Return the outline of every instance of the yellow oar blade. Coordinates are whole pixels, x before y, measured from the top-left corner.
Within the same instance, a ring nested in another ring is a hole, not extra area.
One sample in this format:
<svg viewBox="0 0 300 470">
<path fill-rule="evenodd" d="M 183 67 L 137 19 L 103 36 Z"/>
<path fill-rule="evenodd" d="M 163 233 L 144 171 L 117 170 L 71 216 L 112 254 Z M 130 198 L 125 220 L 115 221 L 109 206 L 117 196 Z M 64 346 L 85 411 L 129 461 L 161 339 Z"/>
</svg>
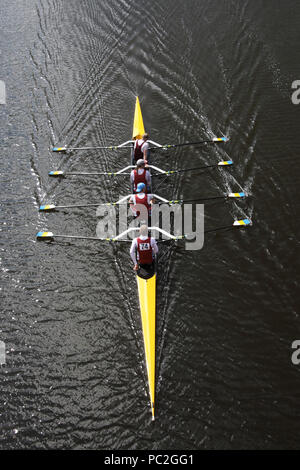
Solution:
<svg viewBox="0 0 300 470">
<path fill-rule="evenodd" d="M 145 132 L 142 114 L 139 99 L 140 98 L 136 97 L 136 101 L 134 117 L 133 126 L 133 132 L 132 139 L 140 139 Z"/>
<path fill-rule="evenodd" d="M 152 416 L 153 421 L 155 417 L 155 409 L 154 405 L 155 401 L 155 326 L 156 304 L 156 273 L 150 279 L 144 279 L 138 276 L 137 277 L 138 289 L 142 323 L 144 341 L 145 355 L 147 370 Z"/>
</svg>

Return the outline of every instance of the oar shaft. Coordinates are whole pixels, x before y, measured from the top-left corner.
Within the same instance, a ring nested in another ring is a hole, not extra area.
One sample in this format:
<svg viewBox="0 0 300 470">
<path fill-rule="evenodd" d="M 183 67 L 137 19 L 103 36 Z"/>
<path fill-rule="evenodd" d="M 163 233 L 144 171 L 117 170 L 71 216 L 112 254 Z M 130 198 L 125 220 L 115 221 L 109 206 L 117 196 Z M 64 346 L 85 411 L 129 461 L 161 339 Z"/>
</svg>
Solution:
<svg viewBox="0 0 300 470">
<path fill-rule="evenodd" d="M 164 172 L 159 173 L 155 173 L 151 176 L 162 176 L 176 174 L 184 172 L 193 171 L 204 169 L 215 168 L 219 166 L 220 165 L 214 164 L 212 165 L 206 165 L 198 167 L 193 167 L 184 169 L 172 170 L 167 170 Z"/>
<path fill-rule="evenodd" d="M 193 202 L 211 200 L 224 199 L 228 197 L 228 195 L 223 195 L 221 196 L 208 197 L 204 197 L 193 199 L 187 199 L 181 200 L 183 199 L 173 200 L 167 201 L 167 203 L 172 204 L 170 205 L 189 203 Z M 166 202 L 159 202 L 156 204 L 161 204 Z"/>
<path fill-rule="evenodd" d="M 57 234 L 59 235 L 53 234 L 53 238 L 61 238 L 74 239 L 91 240 L 99 241 L 99 240 L 103 241 L 103 239 L 95 237 L 80 236 L 70 235 L 63 235 Z"/>
<path fill-rule="evenodd" d="M 247 195 L 243 192 L 239 192 L 237 193 L 231 193 L 215 196 L 211 196 L 189 199 L 190 200 L 186 200 L 188 199 L 182 200 L 183 199 L 167 201 L 171 204 L 180 204 L 192 202 L 202 201 L 213 200 L 224 199 L 229 198 L 227 199 L 239 198 L 243 198 Z"/>
<path fill-rule="evenodd" d="M 100 205 L 105 205 L 107 204 L 95 203 L 87 203 L 89 204 L 84 204 L 66 205 L 61 205 L 55 206 L 55 209 L 74 208 L 87 207 L 96 207 Z"/>
<path fill-rule="evenodd" d="M 123 200 L 117 201 L 118 202 L 114 202 L 100 203 L 102 202 L 96 203 L 77 204 L 69 205 L 57 205 L 57 206 L 53 204 L 44 205 L 40 206 L 39 210 L 42 211 L 48 212 L 53 211 L 57 209 L 66 209 L 79 208 L 86 207 L 113 206 L 127 205 L 131 203 L 128 201 L 126 202 L 124 198 Z"/>
<path fill-rule="evenodd" d="M 212 229 L 205 230 L 204 233 L 208 233 L 215 232 L 220 230 L 231 229 L 236 228 L 232 225 L 226 225 L 228 226 L 223 226 Z"/>
<path fill-rule="evenodd" d="M 166 146 L 168 148 L 172 148 L 186 146 L 196 145 L 200 145 L 208 143 L 210 143 L 212 144 L 216 142 L 209 140 L 202 140 L 204 141 L 188 142 L 179 144 L 175 144 Z"/>
<path fill-rule="evenodd" d="M 181 203 L 185 203 L 194 202 L 210 200 L 224 199 L 228 197 L 228 195 L 222 195 L 222 196 L 204 197 L 193 199 L 186 200 L 182 200 Z"/>
<path fill-rule="evenodd" d="M 85 147 L 53 147 L 52 150 L 54 152 L 65 152 L 71 150 L 89 150 L 100 149 L 117 150 L 126 148 L 132 148 L 132 145 L 128 146 L 124 146 L 118 145 L 120 146 L 105 146 Z"/>
<path fill-rule="evenodd" d="M 125 173 L 107 172 L 66 172 L 68 173 L 64 173 L 64 175 L 69 176 L 100 176 L 104 175 L 111 176 L 121 176 L 125 175 L 127 176 L 131 174 L 129 172 Z"/>
<path fill-rule="evenodd" d="M 176 173 L 180 173 L 190 171 L 194 171 L 198 170 L 203 169 L 215 168 L 219 166 L 215 164 L 212 165 L 208 165 L 197 167 L 195 167 L 184 169 L 175 170 L 174 172 Z"/>
<path fill-rule="evenodd" d="M 197 141 L 193 142 L 188 142 L 176 144 L 169 144 L 163 145 L 160 147 L 149 147 L 150 150 L 162 148 L 165 149 L 179 147 L 185 146 L 200 145 L 208 143 L 209 144 L 213 144 L 221 142 L 226 142 L 228 139 L 225 137 L 221 137 L 223 138 L 216 138 L 208 140 Z"/>
</svg>

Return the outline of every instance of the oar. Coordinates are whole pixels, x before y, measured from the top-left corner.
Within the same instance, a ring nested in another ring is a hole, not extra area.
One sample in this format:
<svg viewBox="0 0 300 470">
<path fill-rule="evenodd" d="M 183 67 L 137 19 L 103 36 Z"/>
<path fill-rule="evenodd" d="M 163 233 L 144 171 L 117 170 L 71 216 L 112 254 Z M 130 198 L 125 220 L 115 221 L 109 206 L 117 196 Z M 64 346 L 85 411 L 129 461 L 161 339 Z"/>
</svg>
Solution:
<svg viewBox="0 0 300 470">
<path fill-rule="evenodd" d="M 108 206 L 127 205 L 131 203 L 128 201 L 124 202 L 132 196 L 129 195 L 115 202 L 100 203 L 85 203 L 81 204 L 61 205 L 48 204 L 42 205 L 39 208 L 40 211 L 52 211 L 58 209 L 77 208 L 86 207 Z M 158 196 L 154 194 L 153 197 L 159 199 L 162 201 L 156 204 L 170 204 L 168 205 L 182 204 L 192 202 L 202 201 L 215 199 L 236 198 L 242 198 L 247 196 L 243 191 L 238 193 L 229 193 L 224 195 L 209 197 L 203 197 L 194 199 L 184 200 L 180 199 L 176 200 L 167 200 Z"/>
<path fill-rule="evenodd" d="M 136 167 L 134 166 L 136 165 L 129 165 L 117 171 L 113 172 L 68 172 L 66 173 L 60 170 L 51 171 L 49 172 L 49 176 L 58 177 L 62 177 L 70 175 L 82 176 L 89 175 L 95 176 L 102 175 L 119 176 L 128 175 L 132 174 L 130 172 L 126 172 L 126 170 L 131 170 Z"/>
<path fill-rule="evenodd" d="M 121 239 L 116 237 L 114 238 L 105 238 L 91 237 L 78 235 L 78 236 L 73 235 L 59 234 L 55 234 L 51 232 L 47 231 L 41 231 L 36 234 L 36 238 L 39 240 L 52 240 L 56 238 L 75 239 L 81 240 L 98 241 L 121 242 L 132 242 L 132 240 L 130 239 Z M 179 236 L 173 236 L 169 234 L 170 236 L 170 240 L 172 240 L 176 241 L 181 240 L 185 238 L 185 235 Z M 151 230 L 150 227 L 149 230 Z M 158 228 L 155 229 L 158 230 Z M 164 233 L 167 234 L 167 232 Z"/>
<path fill-rule="evenodd" d="M 139 230 L 139 227 L 127 229 L 119 235 L 115 237 L 108 238 L 91 237 L 80 235 L 53 234 L 53 232 L 45 231 L 39 231 L 36 235 L 37 240 L 52 240 L 56 238 L 74 239 L 94 241 L 130 242 L 133 240 L 124 239 L 120 238 L 130 232 Z M 243 219 L 241 220 L 236 220 L 233 224 L 226 226 L 218 227 L 214 229 L 205 230 L 204 233 L 214 232 L 215 231 L 227 229 L 234 227 L 245 227 L 251 225 L 251 219 Z M 189 234 L 175 236 L 170 234 L 162 229 L 158 227 L 149 227 L 149 231 L 155 230 L 167 236 L 172 240 L 181 240 L 186 238 L 191 235 Z"/>
<path fill-rule="evenodd" d="M 185 168 L 187 169 L 170 170 L 162 171 L 158 173 L 153 173 L 152 177 L 153 176 L 159 176 L 170 175 L 178 173 L 200 170 L 205 169 L 214 168 L 222 166 L 228 166 L 233 165 L 233 160 L 228 160 L 230 161 L 222 161 L 212 165 L 206 165 L 197 167 Z"/>
<path fill-rule="evenodd" d="M 242 228 L 248 227 L 252 225 L 252 221 L 249 219 L 244 219 L 240 220 L 237 220 L 233 222 L 233 224 L 225 226 L 217 227 L 212 229 L 204 230 L 204 233 L 211 233 L 223 230 L 227 230 L 236 228 L 237 227 L 244 227 Z M 181 239 L 187 239 L 193 234 L 186 234 L 181 237 Z M 158 242 L 169 242 L 173 240 L 171 240 L 158 240 Z"/>
<path fill-rule="evenodd" d="M 205 230 L 204 233 L 209 233 L 232 228 L 237 227 L 243 227 L 247 226 L 252 225 L 252 223 L 250 219 L 241 219 L 243 220 L 238 220 L 234 221 L 234 223 L 230 225 L 218 227 L 217 228 Z"/>
<path fill-rule="evenodd" d="M 53 211 L 57 209 L 68 209 L 86 207 L 110 206 L 114 206 L 127 205 L 131 203 L 127 202 L 120 202 L 116 201 L 118 202 L 96 203 L 85 203 L 81 204 L 65 205 L 58 205 L 50 204 L 42 205 L 39 207 L 39 211 L 43 211 L 48 212 Z M 167 203 L 168 201 L 164 202 Z"/>
<path fill-rule="evenodd" d="M 117 236 L 113 237 L 108 237 L 104 238 L 98 237 L 90 237 L 78 235 L 69 235 L 53 234 L 52 232 L 46 231 L 41 231 L 36 234 L 37 239 L 44 240 L 50 240 L 56 238 L 78 239 L 88 240 L 95 241 L 132 241 L 127 239 L 122 239 L 124 236 L 131 232 L 140 230 L 139 229 L 139 227 L 131 227 L 123 232 Z"/>
<path fill-rule="evenodd" d="M 141 230 L 139 227 L 131 227 L 120 234 L 114 237 L 100 238 L 102 237 L 90 237 L 78 235 L 79 236 L 70 235 L 54 234 L 48 231 L 41 231 L 36 234 L 37 239 L 46 240 L 50 240 L 56 238 L 79 239 L 97 241 L 114 241 L 112 242 L 119 241 L 133 241 L 127 239 L 121 238 L 129 233 Z M 185 238 L 185 235 L 180 235 L 176 236 L 169 233 L 159 227 L 148 227 L 148 231 L 157 231 L 162 234 L 173 240 L 179 240 Z"/>
<path fill-rule="evenodd" d="M 66 146 L 62 147 L 53 147 L 52 150 L 54 152 L 65 152 L 69 150 L 86 150 L 103 149 L 114 150 L 118 150 L 126 148 L 131 148 L 133 147 L 132 143 L 131 145 L 124 145 L 130 142 L 129 141 L 123 144 L 110 146 L 102 146 L 82 147 L 70 147 Z"/>
<path fill-rule="evenodd" d="M 131 165 L 123 169 L 113 172 L 65 172 L 61 170 L 54 170 L 49 172 L 48 175 L 52 177 L 80 176 L 103 176 L 103 175 L 116 177 L 121 176 L 127 176 L 132 173 L 124 171 L 130 168 L 134 170 L 135 166 Z M 153 173 L 152 176 L 163 176 L 170 175 L 183 172 L 192 171 L 217 167 L 225 166 L 229 166 L 233 164 L 232 160 L 227 161 L 222 161 L 212 165 L 207 165 L 198 167 L 194 167 L 185 169 L 171 170 L 162 170 L 159 168 L 149 164 L 149 168 L 152 168 L 159 171 L 157 173 Z"/>
<path fill-rule="evenodd" d="M 65 152 L 69 150 L 89 150 L 100 149 L 117 150 L 125 148 L 132 148 L 133 144 L 129 140 L 123 144 L 107 146 L 102 146 L 80 147 L 70 147 L 66 146 L 60 147 L 53 147 L 52 150 L 54 152 Z M 229 140 L 227 137 L 220 137 L 218 138 L 214 138 L 209 140 L 205 140 L 194 142 L 190 142 L 175 144 L 167 144 L 159 146 L 149 147 L 149 149 L 165 149 L 178 147 L 185 146 L 195 145 L 199 145 L 207 143 L 212 143 L 225 142 Z M 132 145 L 125 145 L 129 143 Z"/>
<path fill-rule="evenodd" d="M 181 204 L 193 202 L 209 200 L 213 200 L 231 198 L 243 198 L 247 195 L 243 192 L 239 192 L 237 193 L 230 193 L 218 196 L 211 196 L 191 199 L 181 200 L 183 199 L 175 200 L 171 200 L 167 202 L 171 205 L 177 204 Z"/>
<path fill-rule="evenodd" d="M 75 176 L 101 176 L 105 175 L 112 176 L 127 176 L 131 174 L 128 172 L 124 172 L 120 173 L 116 172 L 64 172 L 60 170 L 56 170 L 54 171 L 50 171 L 48 175 L 52 177 L 56 177 Z"/>
<path fill-rule="evenodd" d="M 53 234 L 52 232 L 46 231 L 41 231 L 36 234 L 37 239 L 40 240 L 50 240 L 56 238 L 76 239 L 88 240 L 103 241 L 110 241 L 111 239 L 110 238 L 104 239 L 106 238 L 91 237 L 76 235 L 77 236 L 71 235 Z"/>
<path fill-rule="evenodd" d="M 115 203 L 87 203 L 85 204 L 63 205 L 59 205 L 57 206 L 53 204 L 51 204 L 41 205 L 39 208 L 40 211 L 52 211 L 58 209 L 81 208 L 79 207 L 97 207 L 101 205 L 105 205 L 109 206 L 117 204 Z"/>
<path fill-rule="evenodd" d="M 165 149 L 179 147 L 185 146 L 200 145 L 208 143 L 212 143 L 225 142 L 229 140 L 227 137 L 217 137 L 219 138 L 214 138 L 209 140 L 205 140 L 193 142 L 189 142 L 174 144 L 165 144 L 160 147 L 150 147 L 148 148 L 152 150 Z"/>
</svg>

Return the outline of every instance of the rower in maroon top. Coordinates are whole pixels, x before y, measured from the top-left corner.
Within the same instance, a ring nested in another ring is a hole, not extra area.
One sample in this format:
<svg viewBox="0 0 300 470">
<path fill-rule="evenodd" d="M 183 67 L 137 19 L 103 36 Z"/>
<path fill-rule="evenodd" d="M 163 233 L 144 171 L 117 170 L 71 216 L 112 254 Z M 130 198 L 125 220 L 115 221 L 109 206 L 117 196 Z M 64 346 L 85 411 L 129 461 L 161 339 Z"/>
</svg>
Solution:
<svg viewBox="0 0 300 470">
<path fill-rule="evenodd" d="M 147 160 L 149 148 L 149 143 L 146 141 L 149 139 L 149 135 L 147 133 L 143 134 L 142 139 L 138 139 L 135 141 L 134 150 L 134 158 L 135 162 L 140 159 L 144 159 L 147 164 Z"/>
<path fill-rule="evenodd" d="M 154 202 L 154 198 L 153 194 L 145 194 L 146 189 L 146 185 L 143 183 L 138 183 L 137 188 L 137 194 L 132 194 L 129 200 L 132 211 L 135 217 L 141 216 L 145 222 L 149 221 L 151 214 L 151 207 Z"/>
<path fill-rule="evenodd" d="M 146 191 L 147 193 L 151 191 L 151 177 L 150 172 L 149 170 L 145 168 L 145 162 L 142 158 L 137 161 L 136 169 L 132 170 L 131 175 L 131 180 L 133 192 L 136 193 L 137 191 L 137 185 L 140 183 L 144 183 L 146 187 Z"/>
<path fill-rule="evenodd" d="M 148 265 L 152 264 L 153 260 L 152 249 L 150 243 L 151 239 L 149 237 L 143 240 L 139 237 L 137 239 L 137 249 L 139 256 L 139 261 L 141 265 Z"/>
<path fill-rule="evenodd" d="M 158 248 L 155 239 L 149 236 L 148 232 L 148 228 L 145 224 L 140 227 L 140 235 L 132 241 L 130 252 L 131 257 L 134 264 L 134 270 L 137 271 L 141 267 L 149 268 L 152 264 L 155 256 L 158 252 Z"/>
</svg>

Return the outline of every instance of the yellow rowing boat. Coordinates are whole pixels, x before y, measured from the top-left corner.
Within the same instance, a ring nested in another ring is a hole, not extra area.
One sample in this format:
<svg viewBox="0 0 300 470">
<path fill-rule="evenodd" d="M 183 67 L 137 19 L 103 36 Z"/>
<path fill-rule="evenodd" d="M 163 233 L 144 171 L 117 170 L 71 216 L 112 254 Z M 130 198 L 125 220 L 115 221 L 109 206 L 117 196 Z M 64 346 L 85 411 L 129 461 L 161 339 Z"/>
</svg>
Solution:
<svg viewBox="0 0 300 470">
<path fill-rule="evenodd" d="M 153 421 L 155 417 L 155 329 L 156 307 L 156 261 L 146 269 L 140 266 L 136 276 L 137 280 L 140 309 L 144 342 L 145 357 L 148 379 L 149 391 L 151 406 L 152 417 Z M 72 147 L 68 146 L 60 147 L 53 147 L 53 152 L 65 152 L 77 150 L 104 149 L 114 150 L 126 148 L 132 148 L 132 163 L 125 168 L 114 172 L 65 172 L 61 170 L 50 171 L 49 176 L 57 177 L 74 176 L 81 176 L 109 175 L 115 177 L 125 175 L 127 170 L 132 167 L 134 160 L 134 154 L 133 141 L 142 137 L 145 132 L 141 109 L 138 97 L 136 99 L 132 137 L 133 139 L 118 145 L 85 147 Z M 39 231 L 36 235 L 38 240 L 52 240 L 58 238 L 74 239 L 113 242 L 124 241 L 128 241 L 127 234 L 139 229 L 136 227 L 131 227 L 116 236 L 102 238 L 93 236 L 75 235 L 53 233 L 49 231 Z M 58 209 L 62 209 L 80 207 L 90 207 L 102 205 L 115 206 L 119 204 L 124 204 L 132 195 L 128 195 L 115 202 L 101 203 L 95 203 L 63 205 L 45 204 L 39 207 L 41 211 L 50 211 Z M 229 139 L 223 136 L 195 142 L 186 142 L 177 144 L 163 145 L 152 141 L 148 141 L 155 146 L 150 148 L 160 148 L 165 149 L 186 146 L 220 142 L 225 142 Z M 164 170 L 150 165 L 150 167 L 160 174 L 170 175 L 186 171 L 197 171 L 202 168 L 223 167 L 234 164 L 231 160 L 219 162 L 213 165 L 209 165 L 193 168 L 188 168 L 176 170 Z M 237 220 L 231 225 L 219 227 L 204 232 L 214 232 L 220 230 L 228 229 L 234 226 L 251 226 L 251 220 L 246 218 L 242 220 Z M 195 202 L 203 200 L 225 198 L 237 198 L 246 197 L 244 192 L 231 193 L 220 196 L 196 199 Z M 168 239 L 177 241 L 186 238 L 186 235 L 175 236 L 160 228 L 158 223 L 158 227 L 151 227 L 151 229 L 163 234 Z M 183 204 L 185 200 L 175 200 L 169 201 L 155 194 L 155 196 L 158 200 L 169 205 L 178 204 Z"/>
<path fill-rule="evenodd" d="M 141 315 L 144 342 L 145 356 L 147 370 L 149 389 L 152 417 L 153 421 L 155 418 L 155 328 L 156 306 L 156 275 L 155 262 L 149 270 L 140 269 L 137 274 L 137 279 L 139 300 Z M 136 101 L 133 126 L 133 139 L 140 139 L 145 132 L 139 99 L 137 96 Z"/>
</svg>

